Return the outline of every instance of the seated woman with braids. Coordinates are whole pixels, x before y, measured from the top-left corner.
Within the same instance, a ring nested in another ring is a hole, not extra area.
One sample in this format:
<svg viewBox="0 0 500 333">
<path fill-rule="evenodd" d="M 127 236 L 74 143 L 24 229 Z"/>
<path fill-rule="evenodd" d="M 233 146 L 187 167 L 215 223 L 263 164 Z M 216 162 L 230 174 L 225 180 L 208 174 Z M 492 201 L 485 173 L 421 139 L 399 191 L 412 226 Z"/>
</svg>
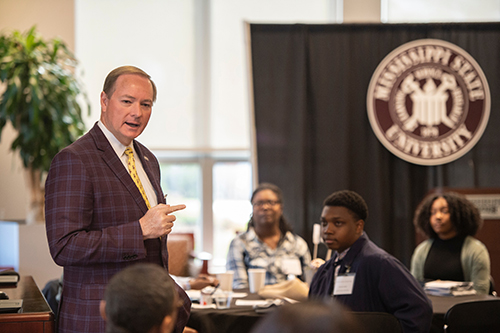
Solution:
<svg viewBox="0 0 500 333">
<path fill-rule="evenodd" d="M 423 282 L 431 280 L 472 281 L 477 294 L 488 294 L 490 286 L 490 259 L 487 249 L 483 243 L 473 237 L 483 224 L 478 209 L 462 195 L 452 192 L 430 194 L 422 201 L 415 213 L 414 224 L 430 238 L 418 245 L 413 254 L 411 262 L 411 272 L 417 280 Z"/>
</svg>

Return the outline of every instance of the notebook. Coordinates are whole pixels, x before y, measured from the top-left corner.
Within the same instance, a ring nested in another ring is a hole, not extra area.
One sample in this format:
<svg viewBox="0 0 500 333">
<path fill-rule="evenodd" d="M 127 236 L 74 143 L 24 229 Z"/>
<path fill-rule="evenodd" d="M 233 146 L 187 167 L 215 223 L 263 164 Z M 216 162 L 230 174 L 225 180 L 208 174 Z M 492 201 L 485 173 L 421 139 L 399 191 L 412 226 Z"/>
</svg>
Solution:
<svg viewBox="0 0 500 333">
<path fill-rule="evenodd" d="M 4 271 L 0 271 L 0 284 L 14 284 L 18 282 L 19 280 L 19 275 L 16 271 L 10 270 L 6 270 Z"/>
<path fill-rule="evenodd" d="M 17 312 L 22 308 L 23 300 L 21 299 L 15 299 L 11 300 L 0 300 L 0 313 L 13 313 Z"/>
</svg>

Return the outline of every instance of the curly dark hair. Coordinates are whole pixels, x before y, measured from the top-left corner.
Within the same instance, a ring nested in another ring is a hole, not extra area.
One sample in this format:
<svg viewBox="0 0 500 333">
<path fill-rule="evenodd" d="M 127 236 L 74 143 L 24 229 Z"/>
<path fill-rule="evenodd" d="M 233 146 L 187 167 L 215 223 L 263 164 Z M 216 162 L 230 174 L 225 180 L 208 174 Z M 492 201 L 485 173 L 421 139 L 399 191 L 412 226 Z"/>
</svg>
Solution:
<svg viewBox="0 0 500 333">
<path fill-rule="evenodd" d="M 277 186 L 273 184 L 269 183 L 262 183 L 257 186 L 253 193 L 250 200 L 252 204 L 255 197 L 260 191 L 267 190 L 272 190 L 277 197 L 279 202 L 283 205 L 283 195 L 281 189 Z M 280 231 L 284 236 L 288 230 L 293 233 L 293 230 L 286 220 L 282 213 L 280 218 L 279 225 Z M 253 215 L 248 224 L 247 230 L 254 226 Z"/>
<path fill-rule="evenodd" d="M 368 207 L 364 199 L 357 193 L 353 191 L 347 190 L 341 190 L 333 193 L 326 198 L 323 203 L 323 206 L 338 206 L 347 208 L 351 212 L 355 219 L 359 220 L 360 219 L 366 222 L 368 215 Z"/>
<path fill-rule="evenodd" d="M 444 198 L 447 202 L 450 215 L 450 221 L 457 231 L 457 235 L 462 237 L 467 235 L 474 236 L 482 226 L 483 221 L 476 206 L 462 195 L 454 192 L 446 192 L 442 193 L 433 193 L 426 196 L 416 209 L 413 222 L 416 227 L 421 230 L 430 238 L 436 238 L 437 235 L 432 228 L 430 223 L 431 211 L 432 206 L 435 200 L 439 198 Z"/>
</svg>

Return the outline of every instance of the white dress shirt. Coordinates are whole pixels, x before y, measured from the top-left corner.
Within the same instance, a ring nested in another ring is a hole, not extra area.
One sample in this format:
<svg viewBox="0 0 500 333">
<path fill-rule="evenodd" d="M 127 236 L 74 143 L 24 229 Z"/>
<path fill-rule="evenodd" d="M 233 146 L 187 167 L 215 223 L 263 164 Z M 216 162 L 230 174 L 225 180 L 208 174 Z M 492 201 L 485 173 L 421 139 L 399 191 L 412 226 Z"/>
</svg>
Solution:
<svg viewBox="0 0 500 333">
<path fill-rule="evenodd" d="M 106 127 L 99 119 L 98 125 L 103 132 L 105 136 L 108 140 L 115 152 L 122 162 L 126 170 L 128 171 L 128 157 L 125 153 L 125 149 L 128 147 L 131 147 L 133 151 L 137 173 L 142 184 L 151 207 L 158 205 L 156 194 L 150 181 L 142 165 L 141 160 L 138 156 L 136 152 L 132 143 L 128 146 L 123 145 Z"/>
</svg>

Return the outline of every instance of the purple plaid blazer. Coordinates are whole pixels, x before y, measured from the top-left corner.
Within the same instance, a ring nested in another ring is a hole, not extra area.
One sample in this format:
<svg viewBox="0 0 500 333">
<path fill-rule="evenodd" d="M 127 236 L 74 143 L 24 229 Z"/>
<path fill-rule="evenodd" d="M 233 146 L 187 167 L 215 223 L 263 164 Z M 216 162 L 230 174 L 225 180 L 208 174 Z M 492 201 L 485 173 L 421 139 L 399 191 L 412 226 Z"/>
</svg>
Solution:
<svg viewBox="0 0 500 333">
<path fill-rule="evenodd" d="M 78 140 L 58 153 L 52 162 L 46 183 L 45 206 L 46 228 L 49 246 L 52 257 L 57 264 L 64 267 L 63 291 L 60 303 L 57 327 L 59 332 L 105 332 L 105 323 L 99 312 L 99 304 L 104 295 L 105 287 L 112 276 L 123 268 L 138 262 L 151 262 L 159 264 L 168 269 L 167 237 L 143 241 L 139 220 L 147 211 L 147 206 L 133 180 L 104 135 L 96 123 L 92 129 Z M 158 160 L 146 147 L 134 140 L 134 147 L 157 195 L 157 202 L 165 203 L 160 183 L 160 172 Z M 179 310 L 175 332 L 182 332 L 189 316 L 191 303 L 183 289 L 177 286 L 178 292 L 183 305 Z"/>
</svg>

